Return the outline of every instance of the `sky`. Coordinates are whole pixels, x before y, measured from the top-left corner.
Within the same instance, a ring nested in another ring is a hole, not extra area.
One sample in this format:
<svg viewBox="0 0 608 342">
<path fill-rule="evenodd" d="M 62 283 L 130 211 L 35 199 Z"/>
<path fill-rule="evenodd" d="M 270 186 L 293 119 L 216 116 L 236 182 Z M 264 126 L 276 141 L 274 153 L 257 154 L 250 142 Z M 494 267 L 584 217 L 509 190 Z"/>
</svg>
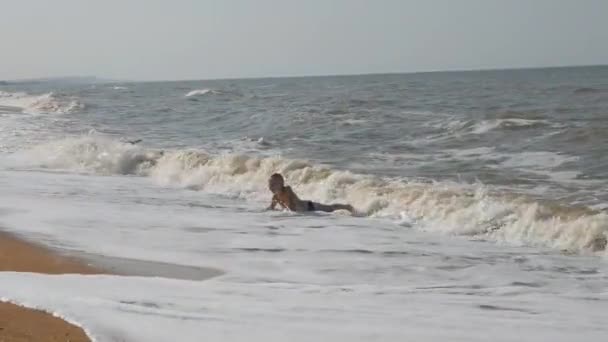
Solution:
<svg viewBox="0 0 608 342">
<path fill-rule="evenodd" d="M 166 80 L 378 73 L 608 64 L 608 0 L 17 0 L 0 0 L 0 80 L 45 77 L 88 75 L 114 79 L 145 80 Z"/>
</svg>

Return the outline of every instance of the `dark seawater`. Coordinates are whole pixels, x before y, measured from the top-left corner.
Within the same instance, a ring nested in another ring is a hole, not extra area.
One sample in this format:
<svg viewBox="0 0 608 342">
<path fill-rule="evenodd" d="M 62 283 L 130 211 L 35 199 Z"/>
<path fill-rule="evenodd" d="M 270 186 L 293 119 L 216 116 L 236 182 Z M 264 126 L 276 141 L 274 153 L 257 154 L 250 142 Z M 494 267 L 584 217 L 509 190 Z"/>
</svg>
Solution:
<svg viewBox="0 0 608 342">
<path fill-rule="evenodd" d="M 273 149 L 290 158 L 304 158 L 340 169 L 391 176 L 464 181 L 528 188 L 542 185 L 557 195 L 595 205 L 608 199 L 601 189 L 605 188 L 608 172 L 608 67 L 578 67 L 572 68 L 428 73 L 412 74 L 265 79 L 142 83 L 106 84 L 67 86 L 49 83 L 20 86 L 2 86 L 3 91 L 19 90 L 34 94 L 52 92 L 56 95 L 74 97 L 86 105 L 86 110 L 72 113 L 60 133 L 85 133 L 92 128 L 100 133 L 143 139 L 143 144 L 165 148 L 181 148 L 190 147 L 223 150 L 239 149 L 230 142 L 263 139 L 264 143 L 251 150 Z M 185 97 L 189 92 L 197 89 L 206 90 L 201 94 Z M 573 191 L 581 193 L 571 198 Z"/>
</svg>

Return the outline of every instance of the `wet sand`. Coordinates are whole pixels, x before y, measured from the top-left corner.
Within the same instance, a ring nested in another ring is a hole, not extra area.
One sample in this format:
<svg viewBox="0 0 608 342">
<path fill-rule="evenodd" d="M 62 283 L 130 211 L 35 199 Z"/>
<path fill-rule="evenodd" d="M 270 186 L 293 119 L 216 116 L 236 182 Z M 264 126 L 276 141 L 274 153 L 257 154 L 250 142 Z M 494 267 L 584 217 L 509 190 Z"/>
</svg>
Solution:
<svg viewBox="0 0 608 342">
<path fill-rule="evenodd" d="M 57 251 L 25 240 L 11 234 L 0 231 L 0 271 L 29 272 L 48 274 L 105 274 L 168 278 L 200 281 L 222 275 L 222 271 L 214 268 L 190 266 L 159 262 L 105 256 L 82 252 Z M 42 311 L 24 308 L 13 304 L 0 301 L 0 342 L 19 341 L 34 341 L 47 342 L 70 341 L 75 342 L 90 341 L 82 329 Z"/>
<path fill-rule="evenodd" d="M 74 342 L 91 341 L 81 328 L 68 323 L 43 311 L 28 309 L 7 302 L 0 302 L 0 342 L 17 342 L 26 341 L 49 342 L 69 341 Z M 48 274 L 65 274 L 69 273 L 84 274 L 98 274 L 105 273 L 88 264 L 71 257 L 63 256 L 43 247 L 23 241 L 8 234 L 0 232 L 0 271 L 32 272 Z"/>
</svg>

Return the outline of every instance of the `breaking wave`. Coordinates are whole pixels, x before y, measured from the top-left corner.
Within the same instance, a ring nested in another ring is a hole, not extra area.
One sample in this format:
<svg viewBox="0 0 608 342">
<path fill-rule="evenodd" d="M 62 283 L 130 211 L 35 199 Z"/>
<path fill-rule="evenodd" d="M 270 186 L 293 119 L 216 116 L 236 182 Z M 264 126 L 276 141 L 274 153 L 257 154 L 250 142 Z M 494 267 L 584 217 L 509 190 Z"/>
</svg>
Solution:
<svg viewBox="0 0 608 342">
<path fill-rule="evenodd" d="M 17 92 L 13 93 L 0 91 L 0 106 L 12 107 L 20 109 L 24 113 L 36 114 L 51 113 L 63 114 L 75 112 L 84 109 L 84 104 L 83 104 L 72 98 L 59 96 L 51 92 L 40 95 L 32 95 L 22 92 Z"/>
<path fill-rule="evenodd" d="M 529 129 L 550 126 L 555 126 L 546 120 L 538 119 L 510 118 L 496 118 L 498 119 L 476 120 L 454 120 L 446 121 L 442 120 L 438 122 L 431 123 L 431 127 L 444 131 L 442 134 L 458 135 L 467 134 L 481 135 L 495 131 L 509 131 Z M 443 135 L 439 137 L 444 137 Z"/>
<path fill-rule="evenodd" d="M 471 132 L 474 134 L 482 134 L 498 129 L 508 129 L 510 130 L 524 128 L 531 128 L 535 127 L 546 126 L 547 122 L 543 120 L 524 119 L 518 118 L 507 118 L 509 119 L 504 119 L 484 120 L 471 126 Z"/>
<path fill-rule="evenodd" d="M 201 89 L 193 90 L 189 92 L 184 96 L 186 97 L 194 97 L 207 95 L 214 94 L 218 94 L 219 92 L 215 90 L 204 88 L 206 89 Z"/>
<path fill-rule="evenodd" d="M 583 207 L 575 207 L 537 200 L 518 194 L 498 192 L 487 186 L 444 182 L 423 182 L 399 178 L 385 178 L 320 167 L 304 161 L 273 157 L 261 157 L 238 154 L 212 155 L 199 150 L 177 150 L 169 151 L 153 150 L 103 137 L 90 135 L 82 137 L 56 141 L 13 155 L 14 162 L 23 167 L 62 169 L 100 174 L 129 174 L 150 177 L 160 184 L 183 187 L 207 192 L 235 196 L 265 205 L 269 197 L 266 185 L 268 176 L 276 171 L 282 173 L 290 185 L 304 198 L 324 202 L 348 202 L 354 205 L 362 215 L 390 218 L 404 225 L 424 230 L 491 240 L 515 244 L 548 247 L 573 252 L 593 252 L 605 255 L 608 232 L 608 214 Z"/>
</svg>

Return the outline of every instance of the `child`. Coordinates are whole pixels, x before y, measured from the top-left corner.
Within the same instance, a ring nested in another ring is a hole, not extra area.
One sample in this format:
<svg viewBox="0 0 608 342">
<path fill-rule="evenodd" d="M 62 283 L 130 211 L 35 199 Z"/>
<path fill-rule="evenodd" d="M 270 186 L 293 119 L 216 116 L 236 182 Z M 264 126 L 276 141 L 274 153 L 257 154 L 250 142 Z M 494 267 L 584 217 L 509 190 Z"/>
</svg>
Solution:
<svg viewBox="0 0 608 342">
<path fill-rule="evenodd" d="M 351 205 L 339 204 L 326 205 L 324 204 L 299 199 L 298 197 L 289 186 L 284 186 L 284 179 L 281 174 L 275 173 L 270 177 L 268 182 L 270 191 L 273 193 L 272 201 L 268 209 L 273 210 L 278 203 L 284 208 L 297 212 L 316 211 L 332 212 L 336 210 L 346 210 L 353 213 L 354 209 Z"/>
</svg>

